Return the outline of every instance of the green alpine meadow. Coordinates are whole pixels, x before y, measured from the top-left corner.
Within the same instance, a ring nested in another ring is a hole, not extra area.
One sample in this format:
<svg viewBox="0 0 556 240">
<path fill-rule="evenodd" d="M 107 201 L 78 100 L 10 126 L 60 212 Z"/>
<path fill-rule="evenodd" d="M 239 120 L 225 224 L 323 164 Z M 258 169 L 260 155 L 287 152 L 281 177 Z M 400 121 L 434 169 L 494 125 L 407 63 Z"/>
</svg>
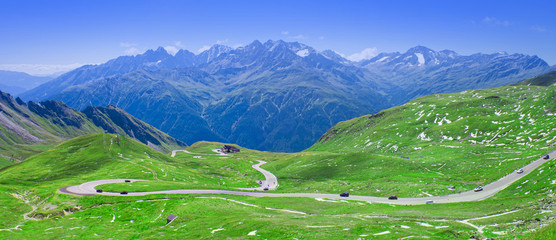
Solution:
<svg viewBox="0 0 556 240">
<path fill-rule="evenodd" d="M 57 238 L 116 239 L 157 238 L 216 239 L 224 238 L 245 239 L 255 238 L 276 239 L 291 238 L 330 239 L 361 238 L 388 239 L 409 237 L 440 239 L 501 238 L 547 239 L 554 235 L 556 164 L 552 157 L 538 167 L 490 197 L 476 201 L 406 205 L 386 199 L 394 194 L 401 199 L 445 195 L 464 192 L 500 179 L 555 149 L 556 125 L 551 116 L 556 112 L 556 87 L 552 83 L 535 85 L 534 79 L 510 86 L 421 97 L 400 106 L 339 123 L 325 133 L 311 148 L 297 153 L 276 153 L 251 150 L 236 145 L 241 151 L 237 153 L 222 153 L 218 151 L 225 143 L 199 142 L 180 151 L 162 153 L 130 137 L 107 133 L 98 133 L 76 137 L 0 170 L 1 239 L 48 239 Z M 102 179 L 139 179 L 143 181 L 100 184 L 94 189 L 117 193 L 125 191 L 129 193 L 183 189 L 204 189 L 257 192 L 237 189 L 257 187 L 264 176 L 252 166 L 259 160 L 266 161 L 260 167 L 271 172 L 278 178 L 278 189 L 262 193 L 328 193 L 338 197 L 292 197 L 199 193 L 184 194 L 156 193 L 144 195 L 104 194 L 81 195 L 62 193 L 62 188 Z M 354 200 L 352 196 L 376 196 L 390 203 Z M 349 192 L 350 197 L 339 197 L 341 192 Z M 170 214 L 178 217 L 167 223 Z"/>
</svg>

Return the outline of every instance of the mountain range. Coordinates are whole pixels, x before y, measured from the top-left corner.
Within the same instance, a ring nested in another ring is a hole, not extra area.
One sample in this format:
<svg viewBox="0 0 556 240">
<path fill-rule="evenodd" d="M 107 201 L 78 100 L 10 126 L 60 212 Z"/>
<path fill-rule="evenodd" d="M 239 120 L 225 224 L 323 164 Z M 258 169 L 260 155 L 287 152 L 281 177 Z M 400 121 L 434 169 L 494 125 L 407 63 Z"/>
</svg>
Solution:
<svg viewBox="0 0 556 240">
<path fill-rule="evenodd" d="M 6 92 L 8 92 L 14 95 L 19 95 L 19 94 L 32 89 L 55 78 L 48 76 L 33 76 L 26 73 L 10 71 L 0 70 L 0 89 Z"/>
<path fill-rule="evenodd" d="M 20 95 L 23 99 L 36 101 L 49 99 L 63 101 L 73 108 L 82 110 L 90 106 L 114 105 L 176 138 L 190 144 L 202 140 L 229 142 L 253 149 L 291 152 L 305 149 L 317 140 L 327 130 L 339 122 L 401 104 L 418 97 L 430 94 L 462 91 L 467 89 L 486 88 L 505 85 L 547 72 L 552 68 L 537 56 L 501 53 L 462 56 L 450 50 L 436 51 L 420 46 L 410 49 L 404 53 L 382 53 L 371 59 L 353 62 L 330 50 L 320 52 L 302 43 L 278 41 L 256 42 L 238 48 L 216 45 L 197 55 L 182 49 L 173 56 L 161 47 L 135 56 L 122 56 L 99 65 L 87 65 L 71 71 Z"/>
</svg>

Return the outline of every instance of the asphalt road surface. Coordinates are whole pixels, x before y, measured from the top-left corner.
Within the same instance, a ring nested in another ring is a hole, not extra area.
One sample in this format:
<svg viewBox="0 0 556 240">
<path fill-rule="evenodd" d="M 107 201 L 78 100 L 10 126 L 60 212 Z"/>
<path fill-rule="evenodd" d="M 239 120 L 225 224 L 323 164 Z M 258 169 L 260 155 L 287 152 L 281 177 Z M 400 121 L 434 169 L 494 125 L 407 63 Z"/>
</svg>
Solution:
<svg viewBox="0 0 556 240">
<path fill-rule="evenodd" d="M 278 181 L 276 176 L 270 172 L 259 167 L 267 162 L 259 160 L 256 160 L 260 163 L 253 165 L 252 166 L 252 167 L 260 172 L 265 176 L 265 180 L 261 180 L 260 183 L 261 187 L 251 188 L 238 188 L 236 189 L 247 190 L 252 190 L 261 191 L 274 190 L 276 189 L 278 185 Z"/>
<path fill-rule="evenodd" d="M 390 200 L 385 197 L 379 197 L 352 195 L 348 197 L 341 197 L 337 194 L 301 193 L 280 193 L 258 192 L 206 189 L 194 189 L 188 190 L 184 189 L 159 191 L 137 192 L 130 192 L 126 195 L 122 195 L 119 193 L 109 192 L 97 193 L 95 187 L 102 184 L 125 182 L 125 179 L 110 179 L 87 182 L 80 185 L 76 185 L 63 188 L 59 190 L 64 193 L 80 195 L 92 195 L 96 194 L 126 196 L 133 196 L 156 194 L 216 194 L 243 195 L 259 197 L 302 197 L 317 198 L 340 199 L 345 199 L 365 201 L 372 203 L 383 203 L 405 205 L 414 205 L 430 203 L 448 203 L 474 201 L 482 200 L 492 196 L 533 171 L 544 163 L 554 158 L 556 154 L 556 150 L 549 153 L 550 159 L 545 159 L 541 158 L 530 163 L 522 168 L 524 172 L 519 174 L 515 171 L 489 184 L 484 186 L 482 191 L 476 192 L 472 190 L 460 193 L 440 196 L 413 198 L 399 198 L 396 200 Z M 252 167 L 263 173 L 266 179 L 264 183 L 261 187 L 268 186 L 270 190 L 276 189 L 278 181 L 272 173 L 260 168 L 264 161 L 260 161 Z M 146 181 L 139 179 L 127 179 L 132 182 L 137 181 Z M 259 190 L 259 188 L 248 189 L 250 190 Z"/>
</svg>

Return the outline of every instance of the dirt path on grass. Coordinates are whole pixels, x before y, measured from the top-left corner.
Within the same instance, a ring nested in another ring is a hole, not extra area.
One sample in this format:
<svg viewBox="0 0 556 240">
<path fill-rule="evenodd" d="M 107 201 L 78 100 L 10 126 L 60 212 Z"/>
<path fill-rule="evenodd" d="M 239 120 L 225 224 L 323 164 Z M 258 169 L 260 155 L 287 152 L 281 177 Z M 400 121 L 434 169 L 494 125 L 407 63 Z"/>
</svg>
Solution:
<svg viewBox="0 0 556 240">
<path fill-rule="evenodd" d="M 87 182 L 80 185 L 76 185 L 63 188 L 59 190 L 64 193 L 80 195 L 92 195 L 96 194 L 126 196 L 137 196 L 153 194 L 215 194 L 244 195 L 258 197 L 300 197 L 357 200 L 362 201 L 403 205 L 416 205 L 430 203 L 451 203 L 458 202 L 477 201 L 489 198 L 525 176 L 546 162 L 554 158 L 556 154 L 556 149 L 548 154 L 551 156 L 549 160 L 541 158 L 530 163 L 522 168 L 524 172 L 520 174 L 514 171 L 498 180 L 484 186 L 482 191 L 476 192 L 472 190 L 465 192 L 440 196 L 413 198 L 400 198 L 397 200 L 390 200 L 384 197 L 379 197 L 352 195 L 346 198 L 341 197 L 337 194 L 299 193 L 279 193 L 257 192 L 210 189 L 185 189 L 158 191 L 136 192 L 130 192 L 126 195 L 121 195 L 120 193 L 110 192 L 97 193 L 95 187 L 102 184 L 125 182 L 125 179 L 110 179 Z M 259 167 L 266 162 L 260 160 L 259 163 L 252 166 L 265 175 L 265 183 L 269 183 L 269 191 L 271 186 L 276 178 L 276 185 L 273 189 L 277 187 L 277 178 L 271 173 Z M 128 179 L 132 181 L 146 181 L 139 179 Z"/>
<path fill-rule="evenodd" d="M 469 221 L 485 219 L 495 217 L 501 216 L 513 213 L 522 210 L 520 209 L 516 209 L 518 210 L 514 210 L 497 214 L 480 217 L 473 218 L 462 220 L 456 221 L 467 225 L 468 225 L 476 229 L 480 235 L 484 237 L 483 234 L 483 229 L 489 225 L 476 225 L 474 224 L 469 222 Z"/>
</svg>

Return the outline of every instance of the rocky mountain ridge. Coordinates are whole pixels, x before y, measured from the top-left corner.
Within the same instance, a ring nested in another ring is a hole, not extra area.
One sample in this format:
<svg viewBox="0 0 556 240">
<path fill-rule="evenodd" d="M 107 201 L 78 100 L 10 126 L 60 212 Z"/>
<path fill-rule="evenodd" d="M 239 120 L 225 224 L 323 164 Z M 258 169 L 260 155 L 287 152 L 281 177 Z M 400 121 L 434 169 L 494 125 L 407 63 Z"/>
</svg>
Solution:
<svg viewBox="0 0 556 240">
<path fill-rule="evenodd" d="M 414 98 L 429 94 L 462 91 L 467 89 L 495 87 L 516 82 L 548 71 L 551 67 L 538 57 L 515 54 L 478 54 L 463 56 L 448 50 L 437 52 L 422 46 L 413 48 L 404 53 L 383 53 L 371 59 L 353 63 L 331 50 L 320 52 L 302 43 L 270 40 L 264 43 L 257 41 L 238 48 L 216 45 L 197 55 L 182 49 L 174 55 L 169 54 L 163 47 L 134 56 L 122 56 L 102 64 L 81 67 L 22 95 L 23 99 L 34 100 L 54 99 L 63 101 L 73 108 L 82 109 L 92 105 L 113 105 L 189 144 L 202 140 L 229 142 L 260 150 L 283 151 L 299 151 L 308 147 L 335 123 L 404 103 Z"/>
<path fill-rule="evenodd" d="M 113 106 L 103 107 L 91 107 L 82 112 L 72 109 L 62 102 L 51 100 L 39 102 L 25 102 L 19 98 L 15 98 L 9 94 L 0 91 L 0 158 L 23 159 L 30 155 L 42 151 L 43 146 L 53 145 L 77 136 L 89 134 L 106 132 L 115 133 L 134 138 L 143 143 L 155 149 L 165 152 L 175 149 L 185 147 L 185 143 L 175 139 L 130 115 L 124 111 Z"/>
</svg>

